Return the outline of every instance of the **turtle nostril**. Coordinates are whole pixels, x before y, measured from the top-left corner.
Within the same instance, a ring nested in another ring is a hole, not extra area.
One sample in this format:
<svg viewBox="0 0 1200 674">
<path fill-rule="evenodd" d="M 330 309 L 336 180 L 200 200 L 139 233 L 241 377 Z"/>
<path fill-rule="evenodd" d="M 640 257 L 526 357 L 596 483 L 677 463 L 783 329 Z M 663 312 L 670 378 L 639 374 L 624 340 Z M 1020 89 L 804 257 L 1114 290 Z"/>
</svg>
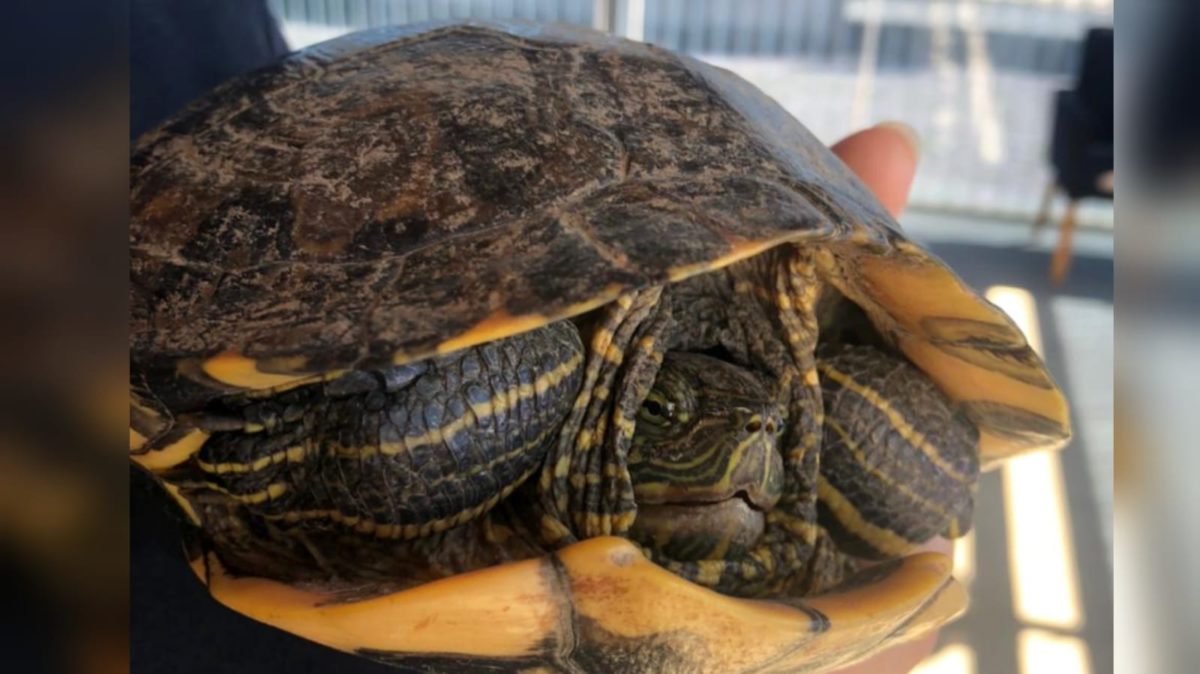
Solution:
<svg viewBox="0 0 1200 674">
<path fill-rule="evenodd" d="M 745 427 L 745 431 L 749 433 L 757 433 L 762 427 L 762 423 L 758 420 L 753 420 L 748 423 Z"/>
<path fill-rule="evenodd" d="M 773 434 L 776 430 L 776 426 L 774 421 L 768 421 L 766 425 L 766 432 Z"/>
</svg>

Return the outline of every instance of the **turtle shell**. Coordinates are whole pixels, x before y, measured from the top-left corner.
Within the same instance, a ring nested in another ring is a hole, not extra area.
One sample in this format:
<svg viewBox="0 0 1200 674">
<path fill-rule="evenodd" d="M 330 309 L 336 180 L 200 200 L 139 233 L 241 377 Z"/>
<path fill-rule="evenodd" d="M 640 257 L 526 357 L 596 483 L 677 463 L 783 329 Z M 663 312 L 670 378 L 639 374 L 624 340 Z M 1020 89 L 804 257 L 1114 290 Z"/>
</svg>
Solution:
<svg viewBox="0 0 1200 674">
<path fill-rule="evenodd" d="M 729 72 L 643 44 L 580 29 L 522 24 L 467 24 L 384 29 L 340 38 L 223 86 L 138 142 L 131 164 L 131 450 L 147 468 L 169 466 L 198 447 L 203 434 L 172 432 L 171 417 L 228 392 L 286 387 L 360 368 L 399 364 L 505 337 L 594 309 L 639 288 L 682 280 L 783 245 L 814 249 L 821 279 L 862 310 L 881 338 L 903 353 L 964 407 L 979 428 L 984 466 L 1024 450 L 1062 446 L 1071 433 L 1064 398 L 1014 323 L 906 237 L 869 192 L 830 151 L 776 103 Z M 913 558 L 851 589 L 798 607 L 725 598 L 653 567 L 628 542 L 582 542 L 549 557 L 456 577 L 393 595 L 331 608 L 317 595 L 261 580 L 227 578 L 209 564 L 204 573 L 215 596 L 240 611 L 329 645 L 395 659 L 500 658 L 529 667 L 572 661 L 565 655 L 618 642 L 642 668 L 663 671 L 709 661 L 714 671 L 820 669 L 932 628 L 962 609 L 944 560 Z M 462 640 L 461 634 L 493 633 L 508 617 L 514 627 L 494 639 Z M 753 649 L 731 633 L 775 635 Z M 440 600 L 452 594 L 470 597 L 461 615 Z M 647 603 L 649 595 L 678 596 L 679 602 Z"/>
<path fill-rule="evenodd" d="M 224 573 L 212 555 L 194 560 L 193 569 L 218 601 L 245 615 L 331 647 L 414 671 L 459 673 L 517 671 L 578 672 L 822 672 L 925 633 L 960 615 L 965 605 L 965 589 L 950 576 L 950 561 L 943 555 L 924 553 L 875 567 L 827 595 L 789 603 L 734 599 L 684 581 L 649 561 L 626 539 L 601 537 L 577 543 L 548 556 L 443 579 L 404 592 L 352 602 L 258 578 L 237 578 Z"/>
</svg>

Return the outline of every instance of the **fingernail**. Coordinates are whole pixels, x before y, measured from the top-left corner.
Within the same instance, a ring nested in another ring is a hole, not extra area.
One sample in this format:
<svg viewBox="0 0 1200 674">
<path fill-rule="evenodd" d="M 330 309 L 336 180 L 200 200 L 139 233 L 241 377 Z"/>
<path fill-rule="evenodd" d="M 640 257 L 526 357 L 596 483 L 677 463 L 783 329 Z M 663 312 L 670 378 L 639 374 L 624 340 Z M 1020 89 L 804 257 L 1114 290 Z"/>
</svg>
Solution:
<svg viewBox="0 0 1200 674">
<path fill-rule="evenodd" d="M 891 120 L 882 122 L 876 125 L 876 128 L 884 128 L 892 130 L 898 134 L 912 151 L 915 156 L 919 157 L 921 153 L 920 148 L 920 140 L 919 136 L 914 128 L 908 124 L 900 121 Z"/>
</svg>

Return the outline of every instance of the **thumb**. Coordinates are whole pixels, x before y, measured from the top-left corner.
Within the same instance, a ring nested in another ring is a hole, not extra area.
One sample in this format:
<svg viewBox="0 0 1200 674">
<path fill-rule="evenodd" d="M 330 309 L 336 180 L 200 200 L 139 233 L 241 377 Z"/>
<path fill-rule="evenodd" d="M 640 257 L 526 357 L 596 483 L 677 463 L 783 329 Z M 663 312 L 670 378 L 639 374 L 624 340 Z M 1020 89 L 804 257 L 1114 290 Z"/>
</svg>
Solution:
<svg viewBox="0 0 1200 674">
<path fill-rule="evenodd" d="M 885 122 L 876 126 L 853 134 L 835 144 L 832 149 L 866 185 L 893 216 L 898 216 L 904 209 L 915 173 L 919 154 L 917 134 L 910 126 L 899 122 Z"/>
</svg>

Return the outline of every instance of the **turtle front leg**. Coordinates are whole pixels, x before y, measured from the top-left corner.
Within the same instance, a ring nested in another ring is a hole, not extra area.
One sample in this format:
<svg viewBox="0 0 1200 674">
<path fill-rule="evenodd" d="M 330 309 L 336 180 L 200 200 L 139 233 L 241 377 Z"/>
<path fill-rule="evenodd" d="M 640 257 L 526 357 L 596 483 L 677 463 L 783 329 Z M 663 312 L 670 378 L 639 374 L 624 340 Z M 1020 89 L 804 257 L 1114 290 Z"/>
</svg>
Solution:
<svg viewBox="0 0 1200 674">
<path fill-rule="evenodd" d="M 352 372 L 339 379 L 275 393 L 269 397 L 232 400 L 209 412 L 221 425 L 189 461 L 175 468 L 170 480 L 197 514 L 197 521 L 228 565 L 241 572 L 291 579 L 407 578 L 446 575 L 506 560 L 530 548 L 499 527 L 514 518 L 490 514 L 538 471 L 569 412 L 584 373 L 584 352 L 575 327 L 566 321 L 521 334 L 405 366 Z M 276 568 L 265 568 L 275 558 L 290 560 Z"/>
<path fill-rule="evenodd" d="M 552 549 L 595 536 L 624 535 L 634 520 L 636 505 L 626 459 L 633 436 L 637 409 L 653 382 L 665 349 L 662 337 L 672 318 L 661 302 L 662 288 L 653 287 L 620 297 L 602 312 L 600 318 L 590 329 L 587 363 L 580 391 L 542 470 L 539 487 L 541 537 L 545 546 Z"/>
</svg>

